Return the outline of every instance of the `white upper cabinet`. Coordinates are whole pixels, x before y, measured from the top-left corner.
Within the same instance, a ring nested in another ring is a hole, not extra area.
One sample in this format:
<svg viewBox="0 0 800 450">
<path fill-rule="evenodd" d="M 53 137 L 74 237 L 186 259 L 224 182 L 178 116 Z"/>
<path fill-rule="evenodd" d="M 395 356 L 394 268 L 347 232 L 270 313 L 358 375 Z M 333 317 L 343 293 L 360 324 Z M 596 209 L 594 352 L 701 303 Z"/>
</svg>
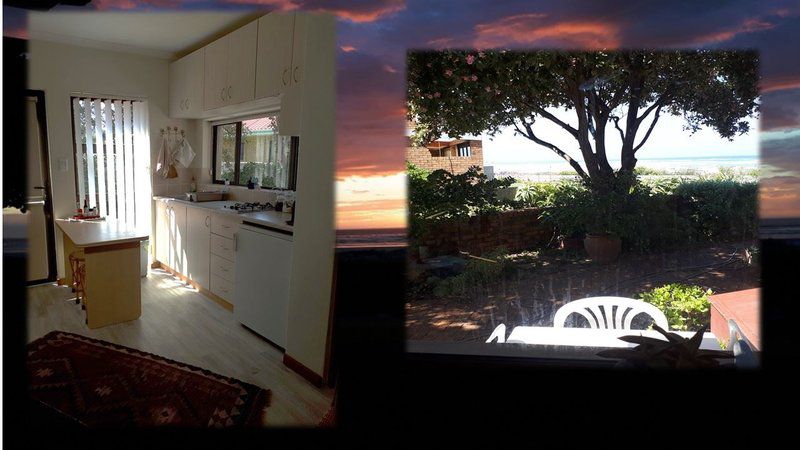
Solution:
<svg viewBox="0 0 800 450">
<path fill-rule="evenodd" d="M 306 53 L 306 46 L 307 30 L 308 16 L 305 14 L 300 14 L 295 16 L 294 24 L 292 49 L 292 85 L 298 85 L 302 82 Z"/>
<path fill-rule="evenodd" d="M 188 118 L 195 117 L 203 111 L 204 49 L 200 49 L 170 64 L 169 79 L 170 84 L 169 88 L 170 96 L 170 116 L 174 118 Z"/>
<path fill-rule="evenodd" d="M 204 85 L 204 109 L 207 110 L 217 108 L 226 105 L 226 91 L 228 87 L 229 53 L 229 49 L 230 37 L 227 35 L 209 44 L 205 47 L 204 72 L 205 76 Z"/>
<path fill-rule="evenodd" d="M 229 47 L 228 80 L 229 84 L 227 92 L 227 104 L 235 104 L 253 100 L 256 75 L 257 41 L 258 24 L 256 20 L 229 34 L 230 40 Z"/>
<path fill-rule="evenodd" d="M 295 14 L 286 14 L 270 13 L 258 19 L 258 43 L 256 63 L 256 77 L 255 98 L 273 97 L 283 93 L 285 88 L 291 83 L 292 69 L 293 36 L 294 30 Z"/>
<path fill-rule="evenodd" d="M 205 47 L 205 61 L 204 109 L 208 110 L 253 100 L 254 96 L 256 63 L 256 54 L 258 23 L 254 21 L 215 41 Z"/>
</svg>

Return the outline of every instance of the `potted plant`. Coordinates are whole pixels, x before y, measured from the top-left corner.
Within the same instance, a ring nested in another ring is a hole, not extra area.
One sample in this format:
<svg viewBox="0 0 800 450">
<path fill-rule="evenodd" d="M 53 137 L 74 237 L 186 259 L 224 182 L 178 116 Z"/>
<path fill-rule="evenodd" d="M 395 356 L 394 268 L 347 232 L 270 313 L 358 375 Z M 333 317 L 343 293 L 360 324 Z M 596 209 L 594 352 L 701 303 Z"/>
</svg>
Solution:
<svg viewBox="0 0 800 450">
<path fill-rule="evenodd" d="M 684 368 L 697 369 L 719 367 L 719 359 L 733 358 L 733 353 L 726 351 L 700 349 L 705 327 L 696 332 L 692 337 L 688 339 L 674 333 L 668 332 L 654 324 L 653 328 L 667 338 L 666 340 L 637 335 L 620 337 L 619 339 L 626 342 L 639 344 L 635 347 L 603 350 L 597 353 L 598 356 L 621 359 L 615 366 L 626 368 L 641 368 L 645 369 L 674 368 L 680 369 Z"/>
<path fill-rule="evenodd" d="M 614 199 L 610 196 L 602 196 L 594 199 L 586 208 L 585 214 L 587 219 L 586 228 L 587 231 L 584 240 L 584 247 L 592 260 L 602 263 L 609 263 L 617 260 L 621 252 L 621 239 L 614 231 L 615 222 L 616 218 L 614 213 L 615 207 Z"/>
</svg>

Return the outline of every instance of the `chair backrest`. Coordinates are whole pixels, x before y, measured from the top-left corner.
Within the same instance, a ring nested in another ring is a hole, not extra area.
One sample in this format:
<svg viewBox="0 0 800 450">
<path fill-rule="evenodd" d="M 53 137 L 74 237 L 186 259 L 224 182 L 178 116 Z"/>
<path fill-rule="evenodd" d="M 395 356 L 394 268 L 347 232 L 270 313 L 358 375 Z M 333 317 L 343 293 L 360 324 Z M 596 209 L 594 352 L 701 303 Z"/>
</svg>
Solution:
<svg viewBox="0 0 800 450">
<path fill-rule="evenodd" d="M 497 343 L 505 343 L 506 337 L 506 326 L 503 324 L 499 324 L 494 330 L 490 336 L 485 343 L 490 343 L 497 338 Z"/>
<path fill-rule="evenodd" d="M 588 320 L 590 328 L 605 329 L 630 329 L 634 317 L 641 313 L 645 313 L 652 317 L 657 325 L 666 330 L 668 329 L 668 322 L 666 316 L 657 307 L 641 300 L 619 297 L 603 296 L 605 297 L 596 297 L 586 298 L 570 302 L 559 308 L 554 317 L 554 328 L 563 328 L 569 315 L 575 313 L 584 317 Z"/>
</svg>

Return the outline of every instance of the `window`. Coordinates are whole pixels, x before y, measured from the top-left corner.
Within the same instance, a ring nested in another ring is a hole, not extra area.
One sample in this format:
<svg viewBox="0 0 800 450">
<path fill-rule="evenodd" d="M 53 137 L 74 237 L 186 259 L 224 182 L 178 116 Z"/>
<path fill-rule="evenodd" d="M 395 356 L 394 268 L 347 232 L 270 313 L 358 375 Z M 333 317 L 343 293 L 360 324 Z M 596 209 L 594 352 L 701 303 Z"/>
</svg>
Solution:
<svg viewBox="0 0 800 450">
<path fill-rule="evenodd" d="M 457 148 L 458 156 L 461 157 L 471 157 L 471 148 L 469 143 L 465 143 L 461 144 L 458 144 Z"/>
<path fill-rule="evenodd" d="M 84 204 L 97 209 L 100 216 L 119 220 L 135 225 L 149 226 L 150 216 L 149 210 L 150 186 L 148 173 L 150 151 L 146 102 L 115 99 L 72 97 L 73 127 L 76 179 L 76 196 L 81 208 Z"/>
<path fill-rule="evenodd" d="M 250 180 L 257 181 L 263 188 L 286 189 L 295 189 L 296 165 L 298 138 L 278 135 L 276 116 L 261 116 L 256 118 L 226 123 L 219 123 L 213 126 L 214 183 L 223 183 L 228 179 L 232 185 L 247 185 Z"/>
</svg>

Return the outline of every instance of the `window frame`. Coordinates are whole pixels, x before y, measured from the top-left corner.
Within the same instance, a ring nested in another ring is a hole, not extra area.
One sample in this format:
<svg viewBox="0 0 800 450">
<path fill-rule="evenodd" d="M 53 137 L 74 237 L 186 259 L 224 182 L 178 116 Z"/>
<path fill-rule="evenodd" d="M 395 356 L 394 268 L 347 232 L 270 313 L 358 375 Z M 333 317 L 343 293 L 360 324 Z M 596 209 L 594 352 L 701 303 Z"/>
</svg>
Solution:
<svg viewBox="0 0 800 450">
<path fill-rule="evenodd" d="M 241 140 L 242 134 L 242 122 L 251 118 L 271 116 L 269 112 L 263 114 L 253 115 L 227 120 L 223 120 L 211 122 L 212 132 L 212 183 L 217 184 L 224 185 L 224 180 L 218 180 L 216 168 L 217 156 L 217 133 L 218 127 L 222 126 L 236 124 L 236 130 L 234 164 L 234 180 L 231 180 L 230 185 L 247 187 L 246 183 L 241 183 L 240 176 L 242 153 L 243 149 Z M 282 191 L 296 191 L 297 167 L 298 162 L 297 153 L 299 137 L 295 136 L 290 136 L 290 152 L 289 159 L 291 165 L 288 180 L 288 186 L 285 188 L 261 185 L 262 189 Z"/>
</svg>

